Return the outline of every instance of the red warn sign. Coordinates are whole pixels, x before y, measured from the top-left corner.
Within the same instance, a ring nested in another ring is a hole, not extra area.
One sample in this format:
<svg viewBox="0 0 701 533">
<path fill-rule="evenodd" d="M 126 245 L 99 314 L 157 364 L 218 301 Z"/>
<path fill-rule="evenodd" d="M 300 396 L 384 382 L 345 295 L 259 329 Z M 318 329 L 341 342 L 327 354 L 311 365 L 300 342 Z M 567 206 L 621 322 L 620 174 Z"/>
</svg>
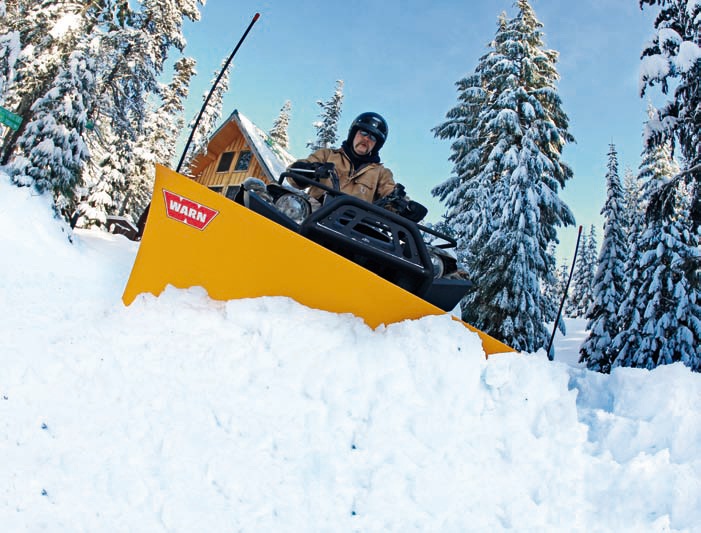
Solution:
<svg viewBox="0 0 701 533">
<path fill-rule="evenodd" d="M 203 205 L 186 198 L 167 190 L 163 189 L 166 207 L 167 215 L 170 218 L 184 223 L 200 230 L 204 230 L 207 225 L 214 219 L 219 212 Z"/>
</svg>

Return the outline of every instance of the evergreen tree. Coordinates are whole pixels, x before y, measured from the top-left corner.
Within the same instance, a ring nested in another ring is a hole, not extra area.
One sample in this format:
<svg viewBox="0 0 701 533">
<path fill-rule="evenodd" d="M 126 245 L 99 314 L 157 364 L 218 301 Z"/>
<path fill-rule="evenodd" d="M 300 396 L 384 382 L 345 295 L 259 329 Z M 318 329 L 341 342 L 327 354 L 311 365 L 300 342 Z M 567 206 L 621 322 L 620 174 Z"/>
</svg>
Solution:
<svg viewBox="0 0 701 533">
<path fill-rule="evenodd" d="M 225 69 L 228 57 L 222 61 L 223 73 L 202 113 L 194 133 L 191 145 L 185 159 L 182 171 L 190 168 L 194 157 L 198 155 L 206 155 L 208 142 L 215 131 L 222 116 L 223 112 L 223 98 L 229 88 L 229 83 L 230 73 L 234 63 L 230 63 Z M 215 72 L 210 84 L 210 88 L 214 84 L 222 71 Z M 203 96 L 203 102 L 207 100 L 210 89 L 208 89 Z M 189 128 L 195 127 L 196 116 L 189 125 Z"/>
<path fill-rule="evenodd" d="M 170 84 L 161 86 L 159 91 L 161 103 L 153 114 L 149 125 L 146 129 L 146 134 L 149 139 L 149 149 L 153 151 L 156 162 L 168 166 L 173 165 L 177 140 L 184 126 L 184 103 L 188 96 L 190 80 L 195 73 L 195 60 L 187 57 L 182 57 L 174 65 L 174 74 Z"/>
<path fill-rule="evenodd" d="M 640 0 L 641 8 L 646 5 L 659 5 L 661 9 L 654 23 L 657 32 L 650 43 L 643 51 L 641 74 L 641 96 L 650 87 L 659 84 L 663 93 L 668 95 L 670 87 L 674 87 L 672 98 L 660 110 L 659 120 L 648 121 L 645 138 L 650 146 L 660 146 L 669 141 L 674 150 L 676 146 L 685 162 L 684 170 L 653 197 L 649 207 L 651 216 L 655 218 L 673 217 L 679 181 L 693 186 L 690 213 L 696 232 L 701 225 L 701 111 L 701 29 L 701 3 L 696 0 Z M 689 282 L 694 283 L 698 281 L 695 276 Z"/>
<path fill-rule="evenodd" d="M 56 84 L 61 66 L 66 64 L 69 56 L 77 47 L 79 41 L 87 41 L 86 36 L 91 34 L 98 21 L 100 8 L 83 0 L 41 0 L 32 2 L 20 1 L 10 4 L 3 21 L 2 32 L 2 40 L 18 43 L 22 51 L 14 63 L 14 70 L 11 82 L 7 84 L 4 96 L 5 105 L 23 119 L 18 130 L 8 130 L 1 144 L 0 164 L 5 165 L 16 151 L 19 140 L 23 137 L 25 128 L 32 122 L 34 104 L 41 99 L 45 99 L 50 88 Z"/>
<path fill-rule="evenodd" d="M 542 288 L 544 303 L 546 304 L 543 315 L 546 322 L 553 322 L 556 316 L 559 304 L 559 300 L 557 292 L 558 279 L 557 278 L 557 266 L 555 262 L 550 266 L 551 274 L 547 283 L 543 283 Z M 549 247 L 549 253 L 553 256 L 555 256 L 555 244 L 551 243 Z"/>
<path fill-rule="evenodd" d="M 0 33 L 0 105 L 4 104 L 4 101 L 6 97 L 7 87 L 12 85 L 15 75 L 15 66 L 21 50 L 20 43 L 20 35 L 18 31 L 11 30 L 4 33 Z M 4 2 L 0 2 L 0 27 L 5 26 L 6 11 Z"/>
<path fill-rule="evenodd" d="M 83 166 L 90 153 L 82 137 L 86 127 L 88 109 L 92 109 L 95 90 L 95 64 L 91 55 L 85 52 L 89 43 L 85 43 L 85 48 L 79 48 L 70 55 L 67 66 L 62 67 L 54 85 L 33 107 L 33 118 L 18 141 L 18 147 L 26 156 L 17 156 L 10 167 L 14 182 L 21 185 L 34 184 L 38 191 L 49 190 L 53 192 L 56 210 L 68 219 L 72 213 L 76 200 L 75 195 L 76 189 L 81 183 Z"/>
<path fill-rule="evenodd" d="M 545 309 L 543 314 L 545 322 L 554 322 L 557 316 L 564 290 L 564 286 L 560 277 L 560 272 L 554 262 L 551 267 L 551 275 L 547 281 L 543 283 L 543 296 L 545 305 Z M 565 335 L 566 333 L 566 324 L 561 316 L 556 327 Z M 549 253 L 554 257 L 556 252 L 554 243 L 551 243 Z"/>
<path fill-rule="evenodd" d="M 486 129 L 480 112 L 486 105 L 487 90 L 483 85 L 481 72 L 485 67 L 486 60 L 493 51 L 481 58 L 476 73 L 456 82 L 459 103 L 446 114 L 448 120 L 433 130 L 434 134 L 441 139 L 453 139 L 449 160 L 453 162 L 453 176 L 433 189 L 432 194 L 440 199 L 446 206 L 446 212 L 442 215 L 445 226 L 451 228 L 458 243 L 457 254 L 460 261 L 465 264 L 472 265 L 475 259 L 471 255 L 471 249 L 479 249 L 480 243 L 484 243 L 493 230 L 493 220 L 490 210 L 483 208 L 489 205 L 492 183 L 496 181 L 496 176 L 486 176 L 483 170 L 487 163 L 488 145 L 480 135 Z M 505 24 L 505 20 L 503 16 L 499 22 Z M 463 308 L 472 305 L 465 302 Z"/>
<path fill-rule="evenodd" d="M 313 123 L 317 133 L 315 141 L 307 143 L 307 147 L 313 151 L 323 148 L 330 148 L 336 145 L 337 137 L 338 124 L 341 114 L 341 110 L 343 98 L 343 80 L 337 80 L 335 93 L 328 101 L 324 102 L 320 100 L 316 103 L 322 108 L 319 116 L 321 120 Z"/>
<path fill-rule="evenodd" d="M 626 339 L 614 365 L 638 367 L 650 369 L 659 365 L 682 361 L 694 371 L 701 372 L 701 294 L 697 287 L 689 282 L 688 265 L 698 265 L 701 258 L 701 241 L 697 232 L 692 231 L 689 213 L 689 197 L 680 183 L 676 198 L 675 214 L 670 221 L 652 220 L 640 238 L 640 286 L 637 294 L 636 309 L 639 331 L 634 337 Z"/>
<path fill-rule="evenodd" d="M 279 115 L 273 124 L 273 126 L 268 135 L 282 148 L 286 150 L 289 148 L 289 143 L 288 130 L 290 118 L 291 103 L 288 99 L 281 109 Z"/>
<path fill-rule="evenodd" d="M 624 288 L 625 280 L 624 263 L 627 251 L 625 231 L 621 221 L 624 211 L 624 196 L 618 172 L 617 153 L 615 147 L 612 143 L 608 155 L 608 171 L 606 176 L 607 188 L 607 199 L 601 213 L 604 217 L 604 236 L 593 286 L 593 301 L 587 314 L 589 335 L 580 349 L 580 362 L 584 362 L 591 369 L 605 372 L 609 372 L 615 355 L 612 351 L 612 341 L 620 331 L 617 313 L 624 296 Z"/>
<path fill-rule="evenodd" d="M 587 241 L 587 244 L 584 250 L 586 265 L 585 273 L 586 277 L 585 292 L 583 301 L 584 305 L 582 311 L 582 317 L 586 315 L 594 299 L 594 295 L 595 275 L 598 268 L 600 252 L 596 232 L 596 227 L 592 223 Z"/>
<path fill-rule="evenodd" d="M 567 303 L 569 296 L 569 290 L 567 296 L 564 295 L 567 288 L 568 290 L 567 283 L 569 278 L 570 268 L 567 264 L 563 262 L 556 270 L 556 292 L 558 299 L 558 308 L 563 297 L 566 298 L 565 302 Z M 569 316 L 567 313 L 567 307 L 566 304 L 563 308 L 563 312 L 565 316 Z"/>
<path fill-rule="evenodd" d="M 139 155 L 139 142 L 145 151 L 161 150 L 162 146 L 151 147 L 142 141 L 149 136 L 144 124 L 152 125 L 152 103 L 159 94 L 158 77 L 162 72 L 169 47 L 183 48 L 185 43 L 181 30 L 184 16 L 196 21 L 199 17 L 196 0 L 144 0 L 138 4 L 138 11 L 133 10 L 127 0 L 16 0 L 8 5 L 0 32 L 0 81 L 6 80 L 5 104 L 24 118 L 19 130 L 7 132 L 2 144 L 1 163 L 9 163 L 17 184 L 34 183 L 39 190 L 51 189 L 54 193 L 57 210 L 69 219 L 78 199 L 94 194 L 92 206 L 120 205 L 116 198 L 128 194 L 129 181 L 142 179 L 128 171 L 144 166 L 132 163 Z M 70 103 L 69 73 L 74 84 L 89 83 L 78 79 L 86 73 L 83 67 L 69 71 L 65 65 L 75 65 L 78 52 L 89 67 L 91 89 L 74 103 Z M 18 55 L 10 76 L 10 62 L 4 59 L 13 34 L 19 36 L 20 48 L 26 52 Z M 51 145 L 58 147 L 63 142 L 71 142 L 76 152 L 49 156 Z M 118 178 L 115 172 L 101 172 L 107 160 L 110 168 L 125 173 Z M 96 182 L 108 176 L 113 180 L 108 186 Z M 86 166 L 90 152 L 96 156 L 96 160 Z M 119 155 L 123 160 L 117 163 L 108 153 Z M 107 202 L 104 195 L 109 195 L 113 202 Z"/>
<path fill-rule="evenodd" d="M 595 226 L 593 224 L 590 228 L 589 235 L 582 235 L 578 254 L 575 261 L 575 269 L 573 273 L 573 287 L 570 302 L 567 308 L 568 316 L 580 318 L 586 317 L 593 300 L 594 277 L 597 269 L 599 252 Z"/>
<path fill-rule="evenodd" d="M 540 23 L 527 0 L 517 0 L 517 16 L 511 20 L 501 16 L 491 51 L 482 57 L 474 75 L 459 81 L 459 105 L 447 114 L 448 121 L 433 130 L 438 137 L 456 139 L 452 147 L 455 176 L 433 190 L 448 206 L 447 219 L 456 226 L 463 257 L 468 258 L 478 290 L 464 301 L 463 317 L 474 325 L 520 350 L 533 352 L 547 344 L 550 336 L 544 324 L 548 306 L 543 297 L 540 286 L 551 282 L 554 258 L 549 251 L 550 242 L 557 243 L 556 227 L 575 223 L 571 212 L 558 196 L 558 191 L 572 175 L 572 171 L 560 158 L 564 143 L 574 140 L 567 130 L 568 122 L 555 86 L 558 76 L 555 66 L 558 53 L 544 48 Z"/>
<path fill-rule="evenodd" d="M 656 301 L 648 291 L 664 293 L 669 287 L 645 286 L 654 264 L 661 280 L 664 272 L 667 283 L 676 283 L 678 292 L 691 291 L 692 296 L 701 290 L 701 279 L 699 272 L 698 248 L 678 250 L 670 245 L 674 243 L 683 248 L 691 245 L 686 238 L 677 239 L 676 234 L 682 221 L 679 216 L 680 191 L 692 191 L 688 213 L 691 223 L 690 234 L 697 239 L 701 228 L 701 111 L 701 3 L 695 0 L 640 0 L 640 5 L 660 5 L 660 11 L 654 23 L 657 33 L 643 52 L 641 75 L 641 94 L 658 83 L 664 94 L 669 94 L 669 88 L 673 88 L 672 98 L 659 110 L 659 119 L 648 121 L 645 136 L 647 146 L 659 147 L 669 143 L 673 151 L 678 149 L 684 168 L 651 196 L 648 208 L 647 230 L 639 247 L 641 251 L 641 300 L 649 302 L 641 319 L 646 320 L 639 347 L 633 356 L 626 357 L 621 364 L 638 364 L 647 357 L 645 365 L 667 362 L 670 354 L 661 353 L 658 342 L 650 335 L 668 333 L 669 323 L 652 323 L 653 317 L 661 321 L 670 320 L 670 315 L 663 313 L 663 300 Z M 646 249 L 654 244 L 656 236 L 668 238 L 664 246 L 670 255 L 662 254 L 663 246 L 661 242 L 654 256 Z M 673 278 L 680 269 L 685 278 L 682 284 Z M 693 320 L 695 308 L 693 304 L 688 307 L 689 320 Z M 686 258 L 678 262 L 672 255 Z M 695 331 L 691 323 L 686 331 Z M 699 365 L 689 364 L 695 369 Z"/>
<path fill-rule="evenodd" d="M 110 159 L 110 168 L 122 168 L 127 174 L 120 180 L 115 172 L 101 173 L 105 177 L 111 176 L 114 180 L 111 189 L 116 208 L 121 214 L 126 204 L 140 210 L 145 203 L 141 201 L 133 205 L 128 200 L 134 197 L 134 189 L 139 191 L 153 181 L 152 160 L 171 163 L 174 152 L 174 148 L 181 126 L 177 100 L 185 97 L 177 93 L 184 89 L 176 84 L 188 83 L 194 73 L 192 60 L 181 59 L 175 63 L 175 77 L 173 83 L 165 88 L 157 80 L 162 73 L 169 50 L 174 48 L 182 53 L 185 45 L 182 29 L 184 19 L 199 21 L 198 4 L 205 4 L 199 0 L 176 0 L 165 2 L 158 0 L 142 0 L 140 11 L 131 11 L 127 4 L 120 9 L 119 21 L 105 37 L 103 46 L 106 69 L 101 78 L 101 106 L 103 138 L 112 138 L 129 148 L 118 151 L 121 161 Z M 164 115 L 169 107 L 177 113 L 171 117 Z M 153 127 L 156 122 L 165 129 L 159 131 Z M 160 101 L 161 111 L 154 109 Z M 166 133 L 176 135 L 167 140 Z M 170 89 L 176 93 L 167 94 Z"/>
<path fill-rule="evenodd" d="M 627 242 L 632 243 L 632 237 L 634 230 L 640 211 L 641 194 L 639 177 L 629 167 L 625 167 L 622 185 L 623 191 L 623 211 L 621 218 L 621 222 Z"/>
<path fill-rule="evenodd" d="M 660 146 L 647 146 L 644 151 L 638 177 L 642 183 L 640 199 L 641 206 L 630 237 L 631 247 L 626 265 L 628 275 L 625 292 L 626 297 L 621 306 L 618 315 L 621 332 L 614 340 L 614 351 L 618 353 L 614 366 L 636 366 L 635 362 L 641 360 L 646 314 L 650 300 L 657 297 L 649 278 L 657 271 L 663 272 L 668 268 L 662 260 L 666 255 L 657 253 L 664 250 L 661 240 L 667 241 L 666 232 L 675 230 L 664 229 L 670 222 L 658 219 L 646 217 L 647 207 L 652 198 L 671 181 L 678 172 L 679 168 L 672 157 L 670 145 L 667 143 Z M 694 254 L 698 254 L 698 250 L 692 250 L 685 252 L 693 266 Z M 679 205 L 689 207 L 691 198 L 687 195 L 684 203 Z M 647 330 L 654 330 L 652 323 L 647 322 Z M 687 229 L 693 237 L 691 221 Z M 655 114 L 650 112 L 650 120 L 656 120 Z M 678 225 L 680 215 L 676 215 L 677 220 L 672 225 Z M 687 280 L 694 277 L 687 274 Z M 694 289 L 698 295 L 698 286 Z M 647 362 L 654 362 L 653 357 Z M 645 344 L 649 346 L 649 338 Z"/>
<path fill-rule="evenodd" d="M 588 237 L 585 233 L 581 238 L 580 247 L 575 261 L 575 265 L 573 273 L 573 280 L 570 297 L 567 304 L 566 309 L 568 316 L 575 318 L 580 318 L 586 316 L 586 311 L 590 302 L 591 284 L 592 281 L 589 275 L 590 270 Z"/>
<path fill-rule="evenodd" d="M 116 204 L 112 197 L 113 189 L 113 184 L 119 180 L 123 180 L 123 174 L 113 160 L 118 158 L 117 154 L 107 154 L 106 159 L 99 164 L 101 172 L 96 175 L 98 179 L 85 185 L 86 191 L 73 216 L 71 222 L 74 227 L 84 228 L 96 226 L 105 226 L 107 219 L 107 215 L 113 212 Z"/>
</svg>

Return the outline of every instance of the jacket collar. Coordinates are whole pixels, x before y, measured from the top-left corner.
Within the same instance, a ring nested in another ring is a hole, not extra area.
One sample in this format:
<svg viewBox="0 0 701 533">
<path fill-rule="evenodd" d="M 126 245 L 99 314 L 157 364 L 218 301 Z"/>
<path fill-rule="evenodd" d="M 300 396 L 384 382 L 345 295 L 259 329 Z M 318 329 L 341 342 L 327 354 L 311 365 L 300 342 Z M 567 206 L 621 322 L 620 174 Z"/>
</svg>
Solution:
<svg viewBox="0 0 701 533">
<path fill-rule="evenodd" d="M 342 143 L 341 149 L 346 155 L 350 160 L 354 168 L 358 169 L 365 165 L 371 163 L 375 163 L 379 164 L 381 161 L 379 155 L 373 152 L 365 156 L 360 156 L 355 153 L 350 145 L 347 140 Z"/>
</svg>

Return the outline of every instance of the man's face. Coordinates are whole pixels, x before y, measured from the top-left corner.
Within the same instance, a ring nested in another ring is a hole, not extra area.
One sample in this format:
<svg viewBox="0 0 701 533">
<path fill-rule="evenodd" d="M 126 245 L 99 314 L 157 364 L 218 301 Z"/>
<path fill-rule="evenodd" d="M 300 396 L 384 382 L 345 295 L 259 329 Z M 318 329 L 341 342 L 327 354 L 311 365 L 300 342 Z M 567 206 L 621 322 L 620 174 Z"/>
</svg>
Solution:
<svg viewBox="0 0 701 533">
<path fill-rule="evenodd" d="M 376 143 L 374 136 L 363 130 L 358 130 L 355 135 L 353 141 L 353 149 L 357 155 L 362 156 L 368 155 L 373 149 Z"/>
</svg>

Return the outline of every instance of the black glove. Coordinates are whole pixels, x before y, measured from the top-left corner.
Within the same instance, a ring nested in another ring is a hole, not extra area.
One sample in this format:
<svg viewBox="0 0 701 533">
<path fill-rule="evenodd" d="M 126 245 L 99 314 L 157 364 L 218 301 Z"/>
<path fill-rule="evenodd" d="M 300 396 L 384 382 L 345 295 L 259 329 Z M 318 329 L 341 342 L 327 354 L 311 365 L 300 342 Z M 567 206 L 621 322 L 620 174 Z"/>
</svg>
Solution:
<svg viewBox="0 0 701 533">
<path fill-rule="evenodd" d="M 391 193 L 375 202 L 375 204 L 406 218 L 414 222 L 418 222 L 426 216 L 427 212 L 427 208 L 421 204 L 407 198 L 404 185 L 397 183 L 394 189 Z"/>
<path fill-rule="evenodd" d="M 335 171 L 335 167 L 334 163 L 328 162 L 325 163 L 315 162 L 297 161 L 289 167 L 292 172 L 298 172 L 305 177 L 319 181 L 323 179 L 331 178 L 332 175 Z"/>
<path fill-rule="evenodd" d="M 321 163 L 310 162 L 304 161 L 295 161 L 289 168 L 290 171 L 301 171 L 300 174 L 304 175 L 309 177 L 316 169 Z"/>
<path fill-rule="evenodd" d="M 331 162 L 327 162 L 325 163 L 321 163 L 315 170 L 314 174 L 314 178 L 318 181 L 324 179 L 331 178 L 332 174 L 335 173 L 335 164 Z"/>
<path fill-rule="evenodd" d="M 398 214 L 414 222 L 418 222 L 422 220 L 426 215 L 428 211 L 426 207 L 419 203 L 410 199 L 403 208 Z"/>
</svg>

